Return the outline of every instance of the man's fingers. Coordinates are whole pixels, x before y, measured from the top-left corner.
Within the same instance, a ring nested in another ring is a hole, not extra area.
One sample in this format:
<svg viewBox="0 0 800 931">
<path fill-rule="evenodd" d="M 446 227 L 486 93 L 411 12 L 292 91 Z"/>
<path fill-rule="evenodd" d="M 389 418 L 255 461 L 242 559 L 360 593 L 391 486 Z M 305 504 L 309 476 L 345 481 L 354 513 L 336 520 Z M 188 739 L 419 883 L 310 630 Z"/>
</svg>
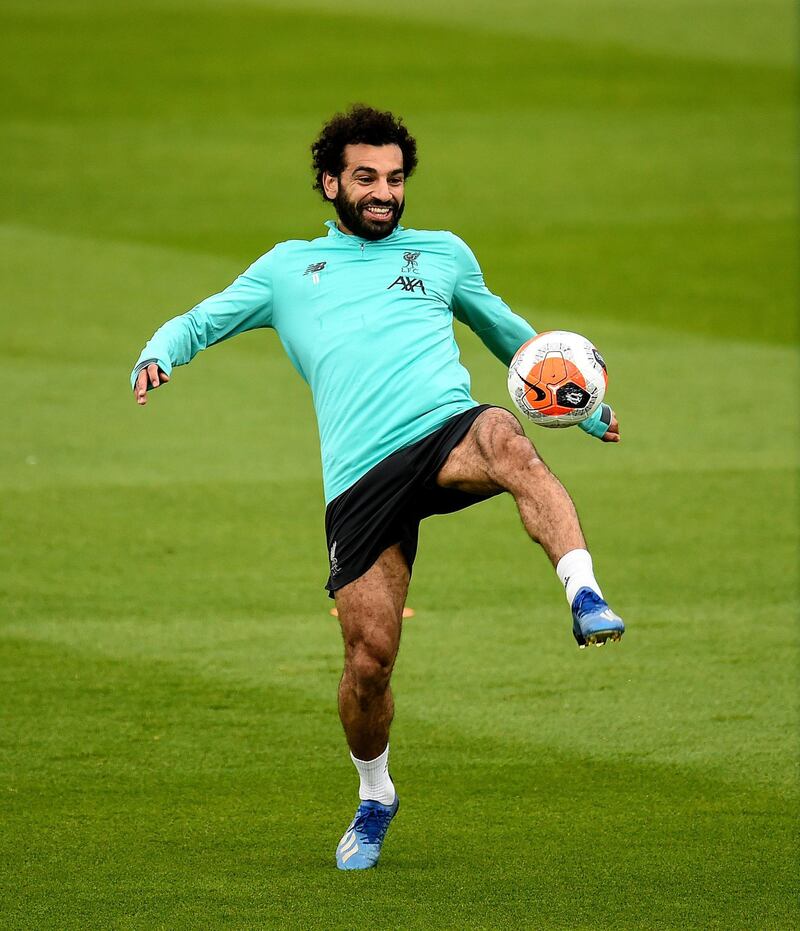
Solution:
<svg viewBox="0 0 800 931">
<path fill-rule="evenodd" d="M 148 386 L 156 388 L 170 380 L 170 377 L 153 362 L 141 370 L 138 374 L 134 389 L 135 398 L 138 404 L 143 405 L 147 403 L 147 396 Z"/>
<path fill-rule="evenodd" d="M 135 398 L 138 404 L 143 405 L 147 403 L 147 373 L 144 369 L 138 373 L 135 388 Z"/>
<path fill-rule="evenodd" d="M 608 429 L 601 439 L 605 442 L 611 442 L 616 443 L 620 441 L 619 423 L 612 410 L 611 417 Z"/>
</svg>

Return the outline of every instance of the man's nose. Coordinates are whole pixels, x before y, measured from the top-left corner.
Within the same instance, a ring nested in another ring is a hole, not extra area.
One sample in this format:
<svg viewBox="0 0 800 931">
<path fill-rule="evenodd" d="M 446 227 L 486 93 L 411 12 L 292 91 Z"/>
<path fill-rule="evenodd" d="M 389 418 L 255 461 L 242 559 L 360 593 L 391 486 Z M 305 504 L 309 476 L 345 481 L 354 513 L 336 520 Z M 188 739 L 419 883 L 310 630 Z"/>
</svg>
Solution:
<svg viewBox="0 0 800 931">
<path fill-rule="evenodd" d="M 381 200 L 387 201 L 391 200 L 391 193 L 387 179 L 381 178 L 377 179 L 374 191 L 374 196 Z"/>
</svg>

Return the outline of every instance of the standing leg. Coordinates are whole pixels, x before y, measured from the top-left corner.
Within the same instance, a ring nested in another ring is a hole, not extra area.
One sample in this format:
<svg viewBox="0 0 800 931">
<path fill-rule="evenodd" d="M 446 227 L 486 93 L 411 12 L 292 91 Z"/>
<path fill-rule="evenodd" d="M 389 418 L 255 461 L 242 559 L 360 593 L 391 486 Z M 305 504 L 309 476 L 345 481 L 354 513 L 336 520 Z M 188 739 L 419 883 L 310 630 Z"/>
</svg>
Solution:
<svg viewBox="0 0 800 931">
<path fill-rule="evenodd" d="M 361 802 L 352 821 L 337 847 L 336 859 L 339 869 L 368 869 L 377 863 L 384 837 L 399 804 L 388 770 L 389 732 L 394 710 L 390 681 L 400 641 L 402 614 L 410 577 L 408 566 L 399 546 L 395 545 L 384 551 L 376 562 L 363 576 L 335 592 L 335 598 L 345 646 L 345 665 L 339 688 L 339 713 L 354 763 L 360 775 L 359 795 Z"/>
<path fill-rule="evenodd" d="M 526 531 L 546 552 L 563 583 L 573 612 L 573 632 L 580 647 L 590 643 L 601 645 L 608 639 L 618 640 L 624 631 L 624 624 L 608 607 L 594 577 L 592 564 L 574 505 L 565 488 L 545 464 L 513 415 L 501 408 L 492 408 L 479 415 L 463 440 L 450 454 L 437 476 L 438 485 L 478 494 L 506 491 L 513 495 Z"/>
<path fill-rule="evenodd" d="M 345 646 L 345 665 L 339 688 L 339 713 L 351 752 L 358 759 L 371 760 L 386 749 L 394 709 L 390 680 L 399 645 L 403 612 L 409 581 L 409 569 L 398 545 L 386 550 L 364 575 L 336 592 L 335 598 Z"/>
</svg>

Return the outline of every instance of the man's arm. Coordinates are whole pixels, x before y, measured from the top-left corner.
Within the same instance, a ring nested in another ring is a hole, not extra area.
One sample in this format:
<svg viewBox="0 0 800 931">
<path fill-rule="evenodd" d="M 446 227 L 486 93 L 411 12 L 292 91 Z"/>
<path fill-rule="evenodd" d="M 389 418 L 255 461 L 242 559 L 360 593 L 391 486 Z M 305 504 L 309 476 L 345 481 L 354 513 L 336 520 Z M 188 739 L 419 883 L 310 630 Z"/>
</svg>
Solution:
<svg viewBox="0 0 800 931">
<path fill-rule="evenodd" d="M 519 347 L 537 334 L 529 323 L 510 309 L 505 302 L 486 287 L 480 267 L 473 253 L 461 239 L 453 235 L 456 269 L 456 281 L 453 295 L 452 308 L 455 317 L 470 327 L 497 358 L 507 367 Z M 602 404 L 589 418 L 579 424 L 584 431 L 607 442 L 617 442 L 619 438 L 619 427 L 612 410 L 608 405 Z"/>
<path fill-rule="evenodd" d="M 453 236 L 456 267 L 456 278 L 452 306 L 454 317 L 471 328 L 493 354 L 507 367 L 519 347 L 537 333 L 529 323 L 510 309 L 501 298 L 494 294 L 486 287 L 480 267 L 473 253 L 462 240 Z"/>
<path fill-rule="evenodd" d="M 272 281 L 271 270 L 272 252 L 260 258 L 223 291 L 206 299 L 186 313 L 173 318 L 162 325 L 144 347 L 131 374 L 131 382 L 137 403 L 146 404 L 146 391 L 168 381 L 174 366 L 186 364 L 201 350 L 247 330 L 272 326 Z"/>
</svg>

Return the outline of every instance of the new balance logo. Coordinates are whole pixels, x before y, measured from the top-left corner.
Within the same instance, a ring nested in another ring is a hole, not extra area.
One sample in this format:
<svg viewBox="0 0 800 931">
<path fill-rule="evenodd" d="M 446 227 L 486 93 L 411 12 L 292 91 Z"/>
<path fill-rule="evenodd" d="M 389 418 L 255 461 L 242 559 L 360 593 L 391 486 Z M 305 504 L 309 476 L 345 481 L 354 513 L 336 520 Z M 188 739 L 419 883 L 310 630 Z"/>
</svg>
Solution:
<svg viewBox="0 0 800 931">
<path fill-rule="evenodd" d="M 336 556 L 336 548 L 337 544 L 335 540 L 332 545 L 330 550 L 330 554 L 331 576 L 338 574 L 340 568 L 338 564 L 338 560 Z"/>
<path fill-rule="evenodd" d="M 325 267 L 327 263 L 324 261 L 317 263 L 313 263 L 309 265 L 304 273 L 304 277 L 310 274 L 312 275 L 312 281 L 314 285 L 318 285 L 320 280 L 320 276 L 319 274 Z"/>
<path fill-rule="evenodd" d="M 414 292 L 418 287 L 425 295 L 426 292 L 423 280 L 420 278 L 412 278 L 408 276 L 400 275 L 387 289 L 389 290 L 399 285 L 406 292 Z"/>
</svg>

